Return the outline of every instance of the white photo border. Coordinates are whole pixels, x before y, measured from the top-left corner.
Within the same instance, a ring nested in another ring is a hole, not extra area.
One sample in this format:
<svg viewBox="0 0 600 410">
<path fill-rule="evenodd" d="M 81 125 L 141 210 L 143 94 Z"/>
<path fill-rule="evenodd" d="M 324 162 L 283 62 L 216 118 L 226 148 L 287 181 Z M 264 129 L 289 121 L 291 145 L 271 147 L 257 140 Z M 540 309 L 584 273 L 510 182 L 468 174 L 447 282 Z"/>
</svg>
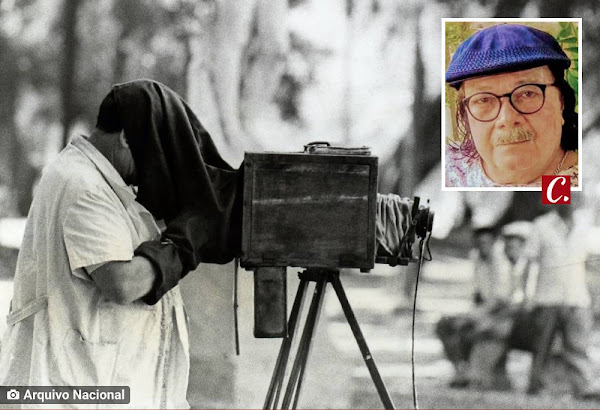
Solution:
<svg viewBox="0 0 600 410">
<path fill-rule="evenodd" d="M 578 68 L 577 72 L 578 80 L 578 152 L 578 186 L 570 188 L 573 191 L 582 191 L 583 185 L 582 135 L 583 102 L 582 97 L 582 60 L 583 56 L 582 41 L 582 18 L 568 18 L 563 18 L 441 18 L 441 24 L 442 26 L 441 33 L 441 103 L 441 191 L 541 191 L 542 187 L 447 187 L 445 183 L 446 170 L 445 166 L 446 140 L 446 86 L 445 73 L 446 49 L 445 45 L 446 33 L 446 22 L 479 22 L 486 23 L 490 22 L 505 23 L 532 23 L 573 22 L 577 23 L 578 29 Z"/>
</svg>

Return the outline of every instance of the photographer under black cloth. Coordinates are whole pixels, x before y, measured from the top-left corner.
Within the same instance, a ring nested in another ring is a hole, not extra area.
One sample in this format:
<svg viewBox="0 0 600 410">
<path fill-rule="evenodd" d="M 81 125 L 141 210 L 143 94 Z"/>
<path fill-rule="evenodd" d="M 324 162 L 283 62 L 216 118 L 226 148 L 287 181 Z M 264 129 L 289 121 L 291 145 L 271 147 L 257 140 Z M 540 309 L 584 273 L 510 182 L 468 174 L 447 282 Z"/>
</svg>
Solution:
<svg viewBox="0 0 600 410">
<path fill-rule="evenodd" d="M 190 362 L 187 324 L 178 281 L 201 261 L 223 263 L 232 259 L 239 248 L 239 220 L 238 173 L 222 160 L 209 136 L 181 97 L 164 85 L 150 80 L 140 80 L 115 86 L 102 103 L 97 126 L 88 137 L 77 136 L 44 171 L 35 193 L 18 259 L 7 329 L 0 352 L 0 385 L 21 386 L 52 385 L 59 386 L 129 385 L 132 408 L 189 408 L 186 398 Z M 162 234 L 154 218 L 165 220 L 168 229 Z M 131 185 L 139 185 L 137 195 Z"/>
<path fill-rule="evenodd" d="M 243 176 L 227 164 L 220 156 L 210 136 L 195 115 L 179 95 L 167 87 L 157 82 L 148 80 L 139 80 L 115 86 L 101 104 L 97 127 L 108 132 L 123 130 L 133 156 L 137 170 L 138 188 L 137 201 L 146 207 L 156 219 L 165 219 L 167 226 L 161 241 L 149 241 L 140 246 L 134 253 L 152 261 L 159 273 L 152 291 L 143 299 L 149 304 L 154 304 L 184 276 L 201 262 L 216 263 L 228 263 L 239 253 L 241 241 L 241 201 Z"/>
</svg>

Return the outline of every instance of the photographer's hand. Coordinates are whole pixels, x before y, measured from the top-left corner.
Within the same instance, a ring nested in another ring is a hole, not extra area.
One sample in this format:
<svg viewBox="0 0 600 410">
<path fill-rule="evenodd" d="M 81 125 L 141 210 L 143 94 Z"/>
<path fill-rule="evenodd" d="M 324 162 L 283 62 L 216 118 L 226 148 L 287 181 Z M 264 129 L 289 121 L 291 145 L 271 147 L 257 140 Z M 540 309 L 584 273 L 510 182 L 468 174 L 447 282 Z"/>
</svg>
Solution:
<svg viewBox="0 0 600 410">
<path fill-rule="evenodd" d="M 143 295 L 142 300 L 149 305 L 154 305 L 170 290 L 177 285 L 179 281 L 189 272 L 189 269 L 184 271 L 177 248 L 173 242 L 168 240 L 162 241 L 148 241 L 143 243 L 135 250 L 134 254 L 137 257 L 146 259 L 152 265 L 152 269 L 155 273 L 152 287 Z"/>
<path fill-rule="evenodd" d="M 238 250 L 239 235 L 236 230 L 231 230 L 226 223 L 207 216 L 203 212 L 196 210 L 191 210 L 182 213 L 175 218 L 167 222 L 167 227 L 163 234 L 161 240 L 143 242 L 133 253 L 138 256 L 142 256 L 151 261 L 157 273 L 153 287 L 142 300 L 148 304 L 154 304 L 192 270 L 196 269 L 200 262 L 224 264 L 232 260 Z"/>
</svg>

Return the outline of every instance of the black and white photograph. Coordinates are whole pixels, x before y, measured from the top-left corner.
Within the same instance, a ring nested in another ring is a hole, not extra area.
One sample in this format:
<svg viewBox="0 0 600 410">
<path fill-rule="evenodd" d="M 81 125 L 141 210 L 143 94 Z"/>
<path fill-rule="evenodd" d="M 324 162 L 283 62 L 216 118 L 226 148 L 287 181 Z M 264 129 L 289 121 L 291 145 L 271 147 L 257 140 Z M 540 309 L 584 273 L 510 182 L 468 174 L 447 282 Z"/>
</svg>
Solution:
<svg viewBox="0 0 600 410">
<path fill-rule="evenodd" d="M 0 0 L 0 404 L 0 408 L 285 409 L 587 409 L 600 407 L 600 116 L 600 4 L 590 0 L 325 0 Z"/>
</svg>

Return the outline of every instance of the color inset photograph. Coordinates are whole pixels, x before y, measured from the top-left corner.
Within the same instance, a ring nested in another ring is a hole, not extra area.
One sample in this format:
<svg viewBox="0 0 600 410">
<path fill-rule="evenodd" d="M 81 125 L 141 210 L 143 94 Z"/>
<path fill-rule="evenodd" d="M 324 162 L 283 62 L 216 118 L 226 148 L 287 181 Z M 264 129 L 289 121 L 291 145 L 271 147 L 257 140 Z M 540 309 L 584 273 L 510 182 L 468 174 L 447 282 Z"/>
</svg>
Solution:
<svg viewBox="0 0 600 410">
<path fill-rule="evenodd" d="M 540 190 L 542 175 L 570 175 L 572 188 L 580 190 L 580 147 L 581 143 L 579 94 L 580 19 L 548 20 L 495 19 L 471 20 L 443 19 L 445 102 L 442 113 L 445 123 L 443 150 L 444 169 L 443 188 L 473 190 Z"/>
</svg>

